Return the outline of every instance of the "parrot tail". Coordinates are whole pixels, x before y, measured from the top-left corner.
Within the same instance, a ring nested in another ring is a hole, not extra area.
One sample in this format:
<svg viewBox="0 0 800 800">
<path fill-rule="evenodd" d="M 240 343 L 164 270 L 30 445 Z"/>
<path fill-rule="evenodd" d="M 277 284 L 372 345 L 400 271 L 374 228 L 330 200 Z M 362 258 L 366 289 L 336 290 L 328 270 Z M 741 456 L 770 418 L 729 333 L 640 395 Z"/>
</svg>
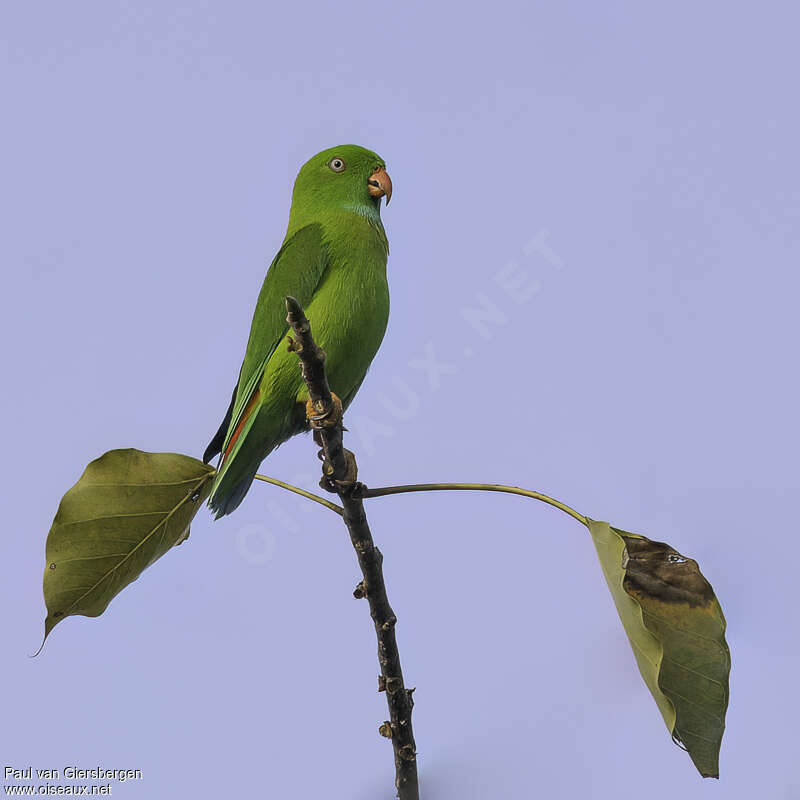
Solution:
<svg viewBox="0 0 800 800">
<path fill-rule="evenodd" d="M 222 496 L 216 491 L 209 500 L 209 506 L 214 514 L 215 519 L 218 519 L 233 512 L 240 504 L 246 495 L 254 480 L 257 469 L 257 467 L 253 469 L 252 473 L 235 484 Z"/>
</svg>

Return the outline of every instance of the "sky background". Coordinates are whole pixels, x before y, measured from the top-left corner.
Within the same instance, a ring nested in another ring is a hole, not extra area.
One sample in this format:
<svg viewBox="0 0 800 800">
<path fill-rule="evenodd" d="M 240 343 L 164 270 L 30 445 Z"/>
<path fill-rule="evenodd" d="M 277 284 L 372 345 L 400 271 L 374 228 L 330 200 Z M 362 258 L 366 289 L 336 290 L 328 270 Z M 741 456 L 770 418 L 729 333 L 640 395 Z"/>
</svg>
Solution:
<svg viewBox="0 0 800 800">
<path fill-rule="evenodd" d="M 188 544 L 167 554 L 95 619 L 73 617 L 58 626 L 39 658 L 45 538 L 60 499 L 92 459 L 115 447 L 200 454 L 227 408 L 263 275 L 285 232 L 292 181 L 301 163 L 324 147 L 355 141 L 382 154 L 394 183 L 394 200 L 383 216 L 390 241 L 391 318 L 384 343 L 346 421 L 362 479 L 370 485 L 433 481 L 501 481 L 547 492 L 591 516 L 668 543 L 697 560 L 725 608 L 733 666 L 720 781 L 704 780 L 670 738 L 640 677 L 585 529 L 553 508 L 512 496 L 436 494 L 375 499 L 367 505 L 374 536 L 381 548 L 407 684 L 417 687 L 414 719 L 424 800 L 503 798 L 641 798 L 798 798 L 797 583 L 798 321 L 800 218 L 797 5 L 790 3 L 446 3 L 320 2 L 287 4 L 80 0 L 2 4 L 0 10 L 2 343 L 6 457 L 3 469 L 1 766 L 141 768 L 143 781 L 113 785 L 116 798 L 316 797 L 373 800 L 393 797 L 392 748 L 376 731 L 386 716 L 368 607 L 351 596 L 359 571 L 344 527 L 330 512 L 266 485 L 255 485 L 238 512 L 218 523 L 201 511 Z M 261 471 L 314 489 L 319 466 L 309 437 L 298 437 L 268 458 Z M 477 326 L 469 309 L 495 306 L 494 322 Z M 433 374 L 419 367 L 433 356 L 448 369 Z"/>
</svg>

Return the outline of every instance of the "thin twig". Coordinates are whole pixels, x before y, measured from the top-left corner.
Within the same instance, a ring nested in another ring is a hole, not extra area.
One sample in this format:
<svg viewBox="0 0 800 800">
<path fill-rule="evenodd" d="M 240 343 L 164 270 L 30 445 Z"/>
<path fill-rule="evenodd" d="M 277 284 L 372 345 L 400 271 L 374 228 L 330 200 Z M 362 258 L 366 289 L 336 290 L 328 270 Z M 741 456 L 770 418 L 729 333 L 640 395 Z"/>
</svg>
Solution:
<svg viewBox="0 0 800 800">
<path fill-rule="evenodd" d="M 383 556 L 373 541 L 359 492 L 362 487 L 357 481 L 357 468 L 354 455 L 342 447 L 341 405 L 331 394 L 324 368 L 325 355 L 312 338 L 310 326 L 302 308 L 293 297 L 286 300 L 287 318 L 295 337 L 290 343 L 290 349 L 297 353 L 310 398 L 309 419 L 316 441 L 322 447 L 323 463 L 322 487 L 338 494 L 343 506 L 343 516 L 362 571 L 362 580 L 353 592 L 356 598 L 367 598 L 378 641 L 378 655 L 381 671 L 378 683 L 380 691 L 386 691 L 390 720 L 380 726 L 379 732 L 392 740 L 395 764 L 395 784 L 400 800 L 419 800 L 416 749 L 411 720 L 413 689 L 405 689 L 395 633 L 396 617 L 388 601 L 382 570 Z"/>
<path fill-rule="evenodd" d="M 274 485 L 309 499 L 341 515 L 344 513 L 342 507 L 320 496 L 288 483 L 272 477 L 260 474 L 256 474 L 254 479 Z"/>
<path fill-rule="evenodd" d="M 368 489 L 364 488 L 359 492 L 359 496 L 363 499 L 414 492 L 450 490 L 470 490 L 509 493 L 531 498 L 544 502 L 565 512 L 583 524 L 587 525 L 586 517 L 562 502 L 542 493 L 511 486 L 495 484 L 469 483 L 429 483 L 384 487 Z"/>
</svg>

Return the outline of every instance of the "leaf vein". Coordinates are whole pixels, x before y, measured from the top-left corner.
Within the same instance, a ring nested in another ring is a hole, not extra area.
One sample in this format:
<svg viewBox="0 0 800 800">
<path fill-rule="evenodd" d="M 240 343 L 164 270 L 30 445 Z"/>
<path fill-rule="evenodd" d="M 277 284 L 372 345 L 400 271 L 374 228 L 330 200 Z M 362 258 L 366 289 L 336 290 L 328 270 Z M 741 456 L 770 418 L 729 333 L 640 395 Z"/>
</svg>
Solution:
<svg viewBox="0 0 800 800">
<path fill-rule="evenodd" d="M 685 701 L 698 709 L 708 716 L 721 722 L 722 718 L 718 715 L 710 711 L 696 701 L 681 694 L 671 687 L 659 685 L 663 692 L 671 694 Z"/>
<path fill-rule="evenodd" d="M 79 561 L 88 561 L 114 557 L 122 557 L 128 555 L 128 553 L 111 553 L 105 555 L 83 556 L 78 556 L 71 558 L 59 559 L 57 558 L 55 562 L 58 566 L 68 563 Z"/>
<path fill-rule="evenodd" d="M 175 514 L 194 494 L 208 479 L 210 475 L 204 475 L 193 488 L 167 515 L 164 520 L 162 520 L 142 538 L 142 539 L 119 563 L 113 566 L 68 607 L 63 613 L 65 617 L 92 591 L 96 589 L 104 580 L 111 576 L 125 564 L 133 555 L 138 550 L 154 535 L 158 528 L 165 524 L 171 516 Z"/>
<path fill-rule="evenodd" d="M 159 510 L 155 511 L 128 513 L 123 513 L 111 515 L 106 515 L 90 518 L 62 523 L 57 523 L 57 526 L 63 527 L 107 520 L 121 519 L 148 516 L 153 516 L 161 514 L 169 515 L 172 511 L 162 511 Z"/>
<path fill-rule="evenodd" d="M 113 487 L 147 487 L 170 486 L 176 486 L 197 481 L 198 477 L 192 477 L 184 480 L 171 482 L 153 482 L 131 483 L 88 483 L 82 484 L 82 487 L 102 488 Z"/>
<path fill-rule="evenodd" d="M 724 689 L 725 687 L 723 682 L 716 679 L 705 673 L 690 668 L 672 658 L 665 654 L 664 654 L 663 658 L 683 670 L 691 673 L 703 678 L 708 681 L 717 685 Z"/>
<path fill-rule="evenodd" d="M 722 645 L 714 638 L 680 626 L 677 626 L 666 618 L 651 612 L 652 611 L 642 609 L 643 615 L 649 617 L 662 623 L 671 630 L 684 634 L 690 635 L 708 642 L 712 644 L 719 649 L 724 651 Z"/>
</svg>

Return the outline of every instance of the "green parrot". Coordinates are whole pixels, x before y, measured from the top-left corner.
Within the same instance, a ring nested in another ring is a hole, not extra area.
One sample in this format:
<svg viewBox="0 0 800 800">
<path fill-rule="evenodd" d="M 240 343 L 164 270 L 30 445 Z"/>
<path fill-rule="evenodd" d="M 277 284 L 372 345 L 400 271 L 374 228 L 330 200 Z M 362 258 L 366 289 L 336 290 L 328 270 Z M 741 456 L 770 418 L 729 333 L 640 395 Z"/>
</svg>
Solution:
<svg viewBox="0 0 800 800">
<path fill-rule="evenodd" d="M 377 154 L 357 145 L 343 145 L 320 152 L 302 166 L 295 181 L 286 236 L 267 273 L 255 309 L 245 356 L 227 413 L 204 454 L 205 463 L 222 454 L 208 504 L 218 518 L 232 512 L 243 500 L 263 459 L 288 438 L 307 429 L 305 405 L 308 396 L 296 355 L 288 351 L 288 332 L 284 297 L 294 296 L 304 308 L 316 340 L 327 354 L 326 371 L 331 390 L 339 397 L 345 410 L 352 401 L 381 343 L 388 322 L 389 298 L 386 269 L 389 246 L 380 215 L 381 198 L 391 199 L 392 185 L 383 160 Z"/>
</svg>

